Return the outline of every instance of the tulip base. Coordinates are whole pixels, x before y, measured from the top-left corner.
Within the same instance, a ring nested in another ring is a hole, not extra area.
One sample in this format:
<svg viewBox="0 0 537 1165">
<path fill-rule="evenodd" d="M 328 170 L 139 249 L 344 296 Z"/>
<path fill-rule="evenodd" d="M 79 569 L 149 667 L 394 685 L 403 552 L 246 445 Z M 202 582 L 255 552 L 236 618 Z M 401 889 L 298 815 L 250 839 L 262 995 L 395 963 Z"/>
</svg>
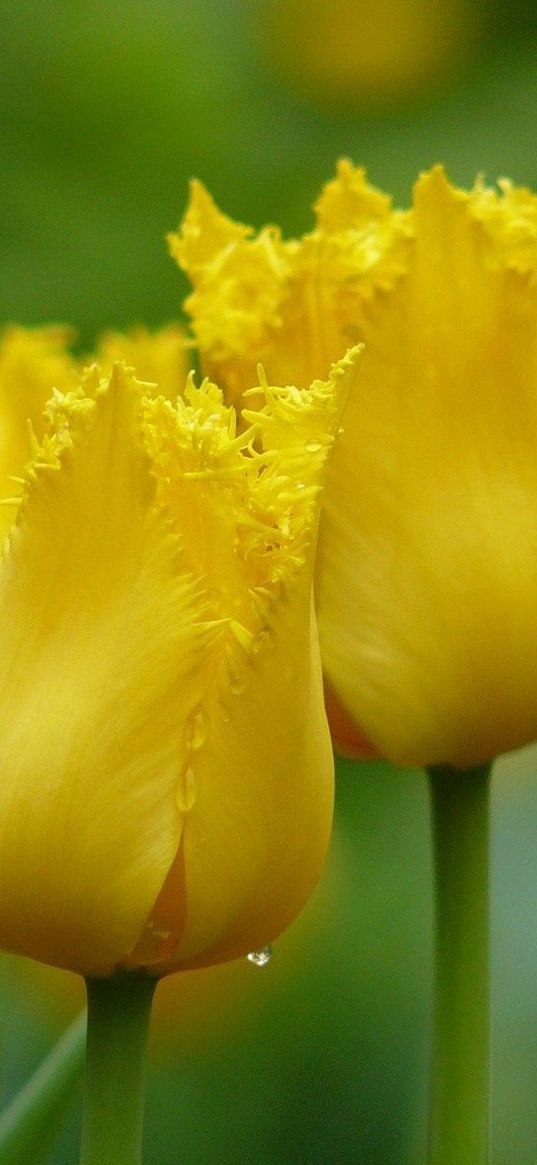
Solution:
<svg viewBox="0 0 537 1165">
<path fill-rule="evenodd" d="M 142 973 L 117 974 L 109 979 L 91 979 L 87 981 L 88 1017 L 84 1111 L 80 1165 L 141 1165 L 146 1052 L 152 1001 L 157 981 Z"/>
<path fill-rule="evenodd" d="M 428 771 L 432 814 L 435 896 L 435 1005 L 433 1083 L 429 1157 L 429 1165 L 487 1165 L 489 1158 L 489 992 L 489 790 L 491 765 L 462 772 L 447 766 L 433 766 Z"/>
</svg>

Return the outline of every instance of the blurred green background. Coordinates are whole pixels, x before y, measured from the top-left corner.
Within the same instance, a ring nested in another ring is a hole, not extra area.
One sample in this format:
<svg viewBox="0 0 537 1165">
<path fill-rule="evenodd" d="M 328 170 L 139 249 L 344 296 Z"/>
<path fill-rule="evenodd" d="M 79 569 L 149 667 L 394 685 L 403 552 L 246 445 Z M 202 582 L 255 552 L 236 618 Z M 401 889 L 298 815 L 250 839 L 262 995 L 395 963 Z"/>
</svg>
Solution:
<svg viewBox="0 0 537 1165">
<path fill-rule="evenodd" d="M 537 187 L 537 15 L 534 3 L 376 0 L 371 6 L 349 0 L 193 0 L 136 0 L 63 2 L 22 0 L 2 7 L 0 62 L 0 246 L 2 258 L 0 321 L 73 323 L 85 349 L 103 327 L 162 323 L 177 317 L 186 287 L 166 253 L 163 237 L 180 219 L 191 175 L 202 178 L 225 211 L 247 222 L 278 221 L 287 234 L 309 229 L 312 202 L 341 154 L 367 166 L 371 179 L 405 205 L 418 170 L 443 160 L 453 180 L 469 185 L 478 171 Z M 427 804 L 423 776 L 378 765 L 339 764 L 334 846 L 324 882 L 306 914 L 276 946 L 273 962 L 262 972 L 246 965 L 163 984 L 155 1029 L 148 1102 L 146 1165 L 273 1165 L 421 1165 L 424 1160 L 426 1087 L 431 991 L 431 895 Z M 536 1165 L 537 1115 L 534 1098 L 537 1057 L 537 760 L 531 750 L 499 765 L 494 787 L 493 1021 L 494 1025 L 494 1165 Z M 79 1003 L 72 977 L 37 973 L 28 963 L 6 958 L 3 967 L 4 1023 L 2 1083 L 7 1096 L 24 1080 Z M 48 1159 L 56 1165 L 77 1160 L 79 1112 L 76 1104 Z"/>
</svg>

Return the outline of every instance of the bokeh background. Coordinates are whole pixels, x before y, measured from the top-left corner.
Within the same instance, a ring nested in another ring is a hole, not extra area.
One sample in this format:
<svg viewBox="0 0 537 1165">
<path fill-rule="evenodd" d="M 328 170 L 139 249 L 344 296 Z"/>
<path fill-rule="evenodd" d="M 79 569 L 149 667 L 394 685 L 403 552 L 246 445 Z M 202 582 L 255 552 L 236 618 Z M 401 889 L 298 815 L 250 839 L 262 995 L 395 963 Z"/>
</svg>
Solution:
<svg viewBox="0 0 537 1165">
<path fill-rule="evenodd" d="M 288 235 L 310 228 L 312 202 L 341 154 L 367 166 L 371 180 L 406 205 L 418 170 L 443 160 L 453 181 L 469 185 L 478 172 L 537 187 L 537 13 L 534 3 L 476 0 L 354 0 L 115 0 L 21 0 L 3 5 L 0 57 L 0 322 L 69 322 L 86 350 L 100 329 L 141 322 L 158 325 L 177 318 L 186 288 L 166 252 L 163 236 L 178 223 L 192 175 L 203 179 L 227 213 L 255 225 L 277 220 Z M 425 1158 L 425 1114 L 431 995 L 431 880 L 426 791 L 422 774 L 373 764 L 339 763 L 334 844 L 324 882 L 302 919 L 277 944 L 271 965 L 260 971 L 246 963 L 172 979 L 161 986 L 154 1026 L 148 1102 L 146 1165 L 422 1165 Z M 493 796 L 493 925 L 494 1165 L 534 1165 L 537 1158 L 537 757 L 531 749 L 498 764 Z M 39 971 L 23 960 L 4 958 L 1 968 L 3 1009 L 1 1085 L 6 1098 L 20 1085 L 82 1002 L 75 977 Z M 51 1128 L 48 1165 L 69 1165 L 77 1159 L 80 1096 L 76 1095 L 59 1135 Z"/>
</svg>

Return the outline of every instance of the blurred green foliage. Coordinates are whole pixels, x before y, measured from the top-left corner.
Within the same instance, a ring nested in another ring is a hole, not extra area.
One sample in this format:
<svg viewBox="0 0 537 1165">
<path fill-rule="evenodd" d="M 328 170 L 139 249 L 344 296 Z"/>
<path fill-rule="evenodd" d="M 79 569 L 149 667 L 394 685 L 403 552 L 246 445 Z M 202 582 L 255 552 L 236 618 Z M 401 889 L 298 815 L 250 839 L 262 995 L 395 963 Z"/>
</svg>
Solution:
<svg viewBox="0 0 537 1165">
<path fill-rule="evenodd" d="M 0 58 L 0 250 L 2 258 L 0 320 L 31 324 L 53 320 L 74 323 L 85 348 L 103 327 L 161 323 L 178 316 L 185 286 L 165 252 L 164 233 L 174 228 L 185 204 L 189 177 L 199 176 L 229 214 L 256 225 L 277 220 L 288 234 L 309 228 L 311 204 L 342 153 L 367 166 L 371 179 L 405 205 L 417 171 L 441 159 L 455 181 L 469 185 L 478 171 L 537 186 L 537 14 L 532 3 L 466 3 L 472 37 L 423 91 L 386 84 L 386 101 L 359 84 L 341 104 L 322 88 L 301 90 L 267 33 L 266 0 L 151 0 L 77 0 L 24 0 L 3 7 Z M 291 1165 L 421 1165 L 424 1160 L 426 1085 L 430 1005 L 431 905 L 427 809 L 423 776 L 374 765 L 340 765 L 335 840 L 318 926 L 303 920 L 299 954 L 287 955 L 286 937 L 277 946 L 273 964 L 259 975 L 255 1007 L 249 1002 L 247 1023 L 180 1055 L 182 1015 L 177 1011 L 175 1051 L 153 1059 L 148 1102 L 147 1165 L 240 1165 L 285 1162 Z M 536 1165 L 537 1133 L 533 1088 L 537 1051 L 535 884 L 537 880 L 537 765 L 532 754 L 509 762 L 494 784 L 494 1165 Z M 48 1046 L 59 1014 L 25 983 L 13 963 L 4 988 L 4 1075 L 6 1095 L 16 1089 Z M 76 1160 L 78 1110 L 53 1153 L 54 1165 Z"/>
</svg>

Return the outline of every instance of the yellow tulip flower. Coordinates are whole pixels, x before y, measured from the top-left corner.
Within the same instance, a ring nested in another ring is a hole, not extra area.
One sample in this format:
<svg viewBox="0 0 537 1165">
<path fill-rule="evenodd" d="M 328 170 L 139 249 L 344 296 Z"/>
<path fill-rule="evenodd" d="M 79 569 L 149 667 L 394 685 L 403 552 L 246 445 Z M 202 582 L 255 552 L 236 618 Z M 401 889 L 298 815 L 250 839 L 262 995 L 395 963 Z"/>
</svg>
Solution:
<svg viewBox="0 0 537 1165">
<path fill-rule="evenodd" d="M 343 421 L 344 431 L 331 464 L 321 524 L 317 595 L 324 669 L 339 706 L 339 733 L 350 752 L 363 734 L 379 753 L 401 764 L 448 763 L 465 769 L 537 738 L 537 196 L 503 181 L 493 190 L 478 182 L 469 193 L 452 186 L 439 166 L 417 180 L 411 211 L 393 211 L 387 198 L 367 185 L 363 172 L 344 161 L 318 201 L 315 231 L 298 241 L 283 242 L 275 229 L 254 233 L 228 222 L 197 187 L 172 250 L 195 284 L 187 305 L 205 353 L 205 368 L 218 367 L 231 395 L 238 396 L 249 378 L 248 351 L 235 338 L 249 335 L 254 358 L 263 360 L 269 376 L 302 384 L 323 371 L 352 340 L 366 344 L 360 370 Z M 215 312 L 212 287 L 221 272 Z"/>
<path fill-rule="evenodd" d="M 338 425 L 339 403 L 354 372 L 351 356 L 306 390 L 252 386 L 260 407 L 239 416 L 208 380 L 197 389 L 190 376 L 179 395 L 142 383 L 121 363 L 104 376 L 95 365 L 77 379 L 75 363 L 57 349 L 57 332 L 16 333 L 21 350 L 20 391 L 6 370 L 0 387 L 5 545 L 0 561 L 1 629 L 0 834 L 0 947 L 91 976 L 105 976 L 119 968 L 148 967 L 155 974 L 232 959 L 264 945 L 287 925 L 305 903 L 320 873 L 329 835 L 332 803 L 332 759 L 324 712 L 316 630 L 310 607 L 313 557 L 324 463 Z M 9 332 L 0 355 L 0 371 L 14 366 L 5 353 L 15 341 Z M 103 341 L 103 351 L 140 342 L 132 337 Z M 58 361 L 45 393 L 45 355 Z M 157 339 L 149 364 L 164 350 Z"/>
<path fill-rule="evenodd" d="M 476 0 L 438 0 L 433 4 L 423 0 L 379 0 L 374 4 L 361 0 L 337 0 L 329 5 L 323 0 L 264 0 L 254 8 L 252 32 L 272 74 L 281 75 L 285 84 L 313 104 L 331 111 L 349 108 L 355 116 L 360 107 L 397 106 L 399 111 L 403 102 L 428 97 L 431 88 L 459 72 L 472 56 L 482 35 L 484 12 Z"/>
</svg>

